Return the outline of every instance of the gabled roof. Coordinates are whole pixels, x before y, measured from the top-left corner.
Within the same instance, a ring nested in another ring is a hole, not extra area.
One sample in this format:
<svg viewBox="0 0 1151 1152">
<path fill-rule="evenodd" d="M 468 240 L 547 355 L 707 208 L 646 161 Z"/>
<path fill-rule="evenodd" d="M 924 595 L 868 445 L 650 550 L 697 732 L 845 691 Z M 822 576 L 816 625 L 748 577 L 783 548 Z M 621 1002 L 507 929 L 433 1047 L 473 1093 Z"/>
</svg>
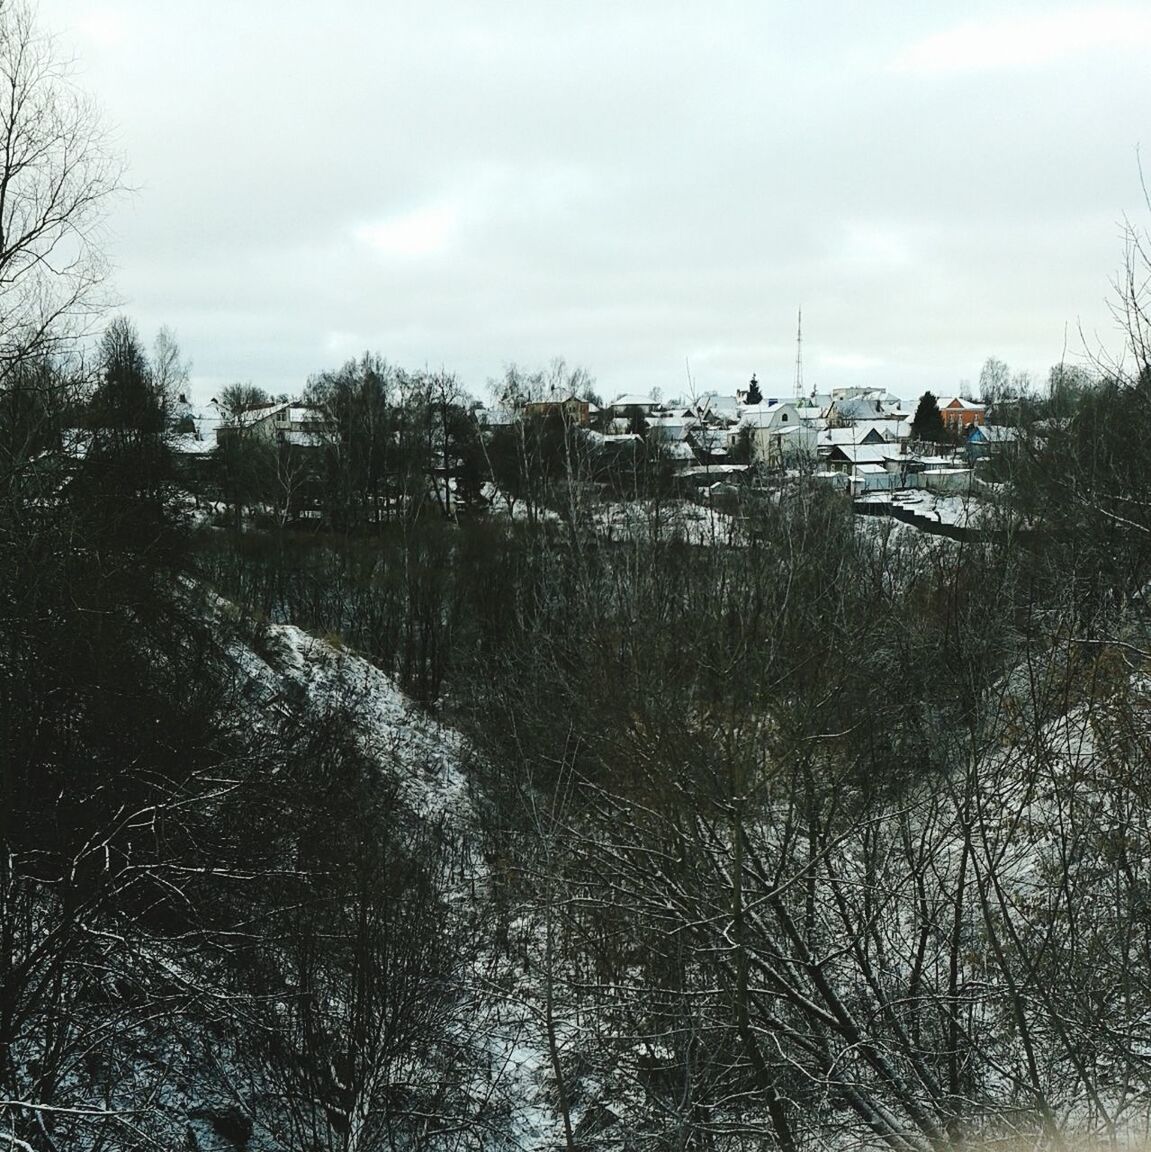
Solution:
<svg viewBox="0 0 1151 1152">
<path fill-rule="evenodd" d="M 695 402 L 695 407 L 702 411 L 709 411 L 718 415 L 728 415 L 734 417 L 738 408 L 738 400 L 733 396 L 719 394 L 715 392 L 708 392 L 700 395 Z"/>
<path fill-rule="evenodd" d="M 870 397 L 853 397 L 849 398 L 836 399 L 831 406 L 841 418 L 856 420 L 874 418 L 880 414 L 880 404 L 878 400 Z"/>
<path fill-rule="evenodd" d="M 740 424 L 755 428 L 773 428 L 778 424 L 784 422 L 782 417 L 794 415 L 796 422 L 798 418 L 794 405 L 790 402 L 777 401 L 754 406 L 743 406 L 741 414 Z"/>
<path fill-rule="evenodd" d="M 635 433 L 603 433 L 590 429 L 584 429 L 583 434 L 589 443 L 604 446 L 628 443 L 643 443 L 643 437 Z"/>
<path fill-rule="evenodd" d="M 966 410 L 981 411 L 985 410 L 986 406 L 982 404 L 960 397 L 956 396 L 954 397 L 938 397 L 936 401 L 937 407 L 940 411 L 946 408 L 957 410 Z"/>
<path fill-rule="evenodd" d="M 869 444 L 865 445 L 837 445 L 832 447 L 829 458 L 836 460 L 844 460 L 854 464 L 881 464 L 888 460 L 897 460 L 901 458 L 900 454 L 896 446 L 883 444 Z"/>
<path fill-rule="evenodd" d="M 828 428 L 818 432 L 817 442 L 820 446 L 876 444 L 885 442 L 883 432 L 872 423 L 862 423 L 846 427 Z"/>
<path fill-rule="evenodd" d="M 226 423 L 236 427 L 249 427 L 273 417 L 289 407 L 287 402 L 270 404 L 244 410 L 228 419 Z"/>
<path fill-rule="evenodd" d="M 657 407 L 657 403 L 651 396 L 634 393 L 623 393 L 610 402 L 609 408 L 626 408 L 630 407 L 651 408 Z"/>
</svg>

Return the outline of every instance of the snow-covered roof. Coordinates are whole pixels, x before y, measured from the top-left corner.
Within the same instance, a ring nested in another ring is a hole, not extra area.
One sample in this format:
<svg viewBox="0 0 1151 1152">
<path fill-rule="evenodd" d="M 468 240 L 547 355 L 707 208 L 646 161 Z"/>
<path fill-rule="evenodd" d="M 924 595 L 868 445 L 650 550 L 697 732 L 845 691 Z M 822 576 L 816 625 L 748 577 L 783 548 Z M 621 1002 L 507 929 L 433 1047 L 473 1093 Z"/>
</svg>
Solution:
<svg viewBox="0 0 1151 1152">
<path fill-rule="evenodd" d="M 276 403 L 248 409 L 230 417 L 226 422 L 234 426 L 250 426 L 276 415 L 288 406 L 282 403 Z"/>
<path fill-rule="evenodd" d="M 837 445 L 832 447 L 832 456 L 837 455 L 855 464 L 872 463 L 880 464 L 887 460 L 897 460 L 901 458 L 896 446 L 884 444 L 870 444 L 868 445 Z"/>
<path fill-rule="evenodd" d="M 625 393 L 617 396 L 608 407 L 615 408 L 625 408 L 629 407 L 652 408 L 657 407 L 657 402 L 649 395 L 644 395 L 636 393 Z"/>
<path fill-rule="evenodd" d="M 1019 439 L 1020 430 L 1014 427 L 998 425 L 974 425 L 969 436 L 969 440 L 993 443 L 1011 443 Z"/>
<path fill-rule="evenodd" d="M 832 405 L 837 413 L 841 418 L 855 421 L 875 418 L 881 414 L 880 400 L 870 397 L 848 397 L 835 400 Z"/>
<path fill-rule="evenodd" d="M 746 472 L 750 466 L 745 464 L 714 463 L 706 465 L 698 465 L 684 469 L 682 474 L 686 476 L 703 475 L 734 475 Z"/>
<path fill-rule="evenodd" d="M 984 411 L 986 406 L 962 397 L 941 397 L 936 398 L 937 409 L 942 410 L 946 408 L 961 410 Z"/>
<path fill-rule="evenodd" d="M 600 445 L 617 444 L 631 441 L 642 442 L 643 436 L 633 433 L 604 433 L 591 429 L 583 429 L 583 435 L 589 443 Z"/>
<path fill-rule="evenodd" d="M 740 421 L 745 426 L 756 428 L 773 428 L 777 425 L 792 417 L 798 418 L 793 404 L 789 402 L 781 402 L 777 401 L 754 406 L 743 406 Z"/>
<path fill-rule="evenodd" d="M 883 430 L 878 427 L 873 423 L 860 423 L 845 427 L 827 428 L 817 433 L 817 443 L 824 447 L 832 446 L 859 445 L 867 441 L 875 443 L 886 440 Z"/>
</svg>

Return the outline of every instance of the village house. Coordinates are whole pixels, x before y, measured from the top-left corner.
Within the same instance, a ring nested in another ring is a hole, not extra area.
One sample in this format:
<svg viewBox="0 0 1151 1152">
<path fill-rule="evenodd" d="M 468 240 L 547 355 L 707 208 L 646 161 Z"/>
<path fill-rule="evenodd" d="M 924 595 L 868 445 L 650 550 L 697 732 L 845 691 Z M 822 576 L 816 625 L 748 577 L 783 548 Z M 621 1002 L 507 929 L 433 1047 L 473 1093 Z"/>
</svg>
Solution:
<svg viewBox="0 0 1151 1152">
<path fill-rule="evenodd" d="M 686 417 L 675 413 L 665 414 L 651 414 L 647 419 L 647 433 L 653 440 L 663 443 L 677 443 L 685 440 L 689 431 L 697 421 L 692 417 Z"/>
<path fill-rule="evenodd" d="M 632 411 L 638 410 L 646 416 L 659 407 L 658 402 L 650 395 L 645 395 L 634 393 L 625 393 L 617 396 L 608 406 L 613 416 L 618 417 L 625 417 L 630 415 Z"/>
<path fill-rule="evenodd" d="M 859 424 L 825 429 L 817 432 L 817 447 L 824 453 L 834 446 L 842 446 L 876 444 L 888 442 L 882 431 L 874 421 Z"/>
<path fill-rule="evenodd" d="M 962 435 L 974 425 L 984 425 L 986 421 L 986 406 L 961 397 L 941 397 L 937 399 L 937 404 L 944 426 L 948 431 Z"/>
<path fill-rule="evenodd" d="M 591 417 L 599 408 L 588 400 L 573 395 L 561 400 L 553 399 L 529 401 L 523 405 L 523 415 L 527 418 L 546 418 L 558 414 L 566 424 L 573 424 L 586 427 Z"/>
<path fill-rule="evenodd" d="M 900 452 L 898 446 L 880 442 L 859 445 L 851 444 L 835 445 L 831 447 L 826 456 L 826 468 L 831 471 L 851 472 L 862 465 L 876 465 L 888 472 L 899 473 L 905 470 L 908 460 Z"/>
<path fill-rule="evenodd" d="M 322 411 L 291 401 L 284 401 L 247 410 L 220 422 L 215 429 L 216 443 L 226 443 L 229 439 L 240 438 L 262 440 L 272 443 L 284 443 L 304 447 L 314 447 L 322 443 L 323 434 L 331 430 L 332 422 Z"/>
<path fill-rule="evenodd" d="M 1007 426 L 973 424 L 968 431 L 965 449 L 967 457 L 970 461 L 987 458 L 1013 451 L 1017 447 L 1019 440 L 1019 429 Z"/>
<path fill-rule="evenodd" d="M 750 436 L 752 457 L 772 467 L 779 466 L 802 459 L 806 454 L 814 459 L 817 448 L 817 431 L 803 424 L 794 403 L 775 401 L 756 406 L 745 407 L 740 418 L 740 429 L 747 429 Z"/>
</svg>

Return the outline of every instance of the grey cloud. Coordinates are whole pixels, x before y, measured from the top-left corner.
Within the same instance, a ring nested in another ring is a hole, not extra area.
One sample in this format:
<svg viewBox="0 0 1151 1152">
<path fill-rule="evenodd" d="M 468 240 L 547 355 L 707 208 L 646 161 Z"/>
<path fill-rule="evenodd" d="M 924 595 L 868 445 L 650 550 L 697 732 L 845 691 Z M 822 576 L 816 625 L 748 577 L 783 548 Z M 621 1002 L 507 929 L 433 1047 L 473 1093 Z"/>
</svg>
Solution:
<svg viewBox="0 0 1151 1152">
<path fill-rule="evenodd" d="M 1108 277 L 1122 258 L 1115 222 L 1142 209 L 1134 149 L 1151 82 L 1136 51 L 1090 48 L 1026 66 L 963 71 L 900 66 L 910 49 L 973 24 L 995 33 L 1002 8 L 989 4 L 821 6 L 669 3 L 368 3 L 145 5 L 142 0 L 109 0 L 98 9 L 69 0 L 47 0 L 42 18 L 75 44 L 85 76 L 116 122 L 138 189 L 112 220 L 120 294 L 144 327 L 165 322 L 177 329 L 204 380 L 238 376 L 277 387 L 369 345 L 400 362 L 446 364 L 477 390 L 510 359 L 539 363 L 559 353 L 587 365 L 608 390 L 678 386 L 686 355 L 709 387 L 734 387 L 754 369 L 777 392 L 791 387 L 795 309 L 804 305 L 812 381 L 825 386 L 867 378 L 896 388 L 952 388 L 992 353 L 1038 373 L 1059 356 L 1065 323 L 1115 339 L 1105 301 Z M 442 236 L 396 245 L 397 228 L 442 223 Z M 1047 7 L 1018 10 L 1046 20 Z"/>
</svg>

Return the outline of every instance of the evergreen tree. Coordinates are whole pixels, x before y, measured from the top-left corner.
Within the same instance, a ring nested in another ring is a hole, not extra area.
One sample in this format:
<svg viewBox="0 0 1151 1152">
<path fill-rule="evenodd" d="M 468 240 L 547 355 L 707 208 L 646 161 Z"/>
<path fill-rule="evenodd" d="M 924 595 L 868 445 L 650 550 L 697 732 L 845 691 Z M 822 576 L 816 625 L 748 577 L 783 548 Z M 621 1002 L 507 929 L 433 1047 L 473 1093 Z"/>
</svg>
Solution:
<svg viewBox="0 0 1151 1152">
<path fill-rule="evenodd" d="M 89 501 L 89 511 L 117 541 L 119 547 L 150 547 L 173 526 L 170 487 L 172 464 L 168 436 L 171 421 L 170 403 L 158 385 L 135 328 L 126 317 L 116 317 L 105 330 L 100 344 L 99 379 L 92 395 L 87 416 L 91 438 L 82 473 L 82 486 L 76 495 Z"/>
<path fill-rule="evenodd" d="M 927 390 L 920 399 L 912 421 L 911 438 L 915 440 L 937 443 L 946 442 L 949 438 L 940 413 L 935 395 Z"/>
<path fill-rule="evenodd" d="M 753 406 L 761 404 L 763 400 L 762 393 L 757 378 L 753 373 L 749 386 L 746 398 L 747 405 Z"/>
</svg>

